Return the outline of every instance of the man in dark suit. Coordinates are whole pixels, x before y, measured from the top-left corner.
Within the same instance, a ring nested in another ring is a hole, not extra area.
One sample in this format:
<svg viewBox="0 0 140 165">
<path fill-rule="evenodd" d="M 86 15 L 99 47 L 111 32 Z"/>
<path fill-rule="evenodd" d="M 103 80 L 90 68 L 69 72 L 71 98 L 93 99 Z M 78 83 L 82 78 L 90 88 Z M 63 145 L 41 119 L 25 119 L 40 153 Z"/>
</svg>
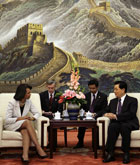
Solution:
<svg viewBox="0 0 140 165">
<path fill-rule="evenodd" d="M 56 85 L 55 81 L 51 80 L 48 80 L 46 84 L 47 90 L 41 93 L 40 94 L 41 105 L 42 111 L 43 116 L 45 116 L 49 118 L 50 119 L 54 118 L 53 117 L 53 114 L 58 111 L 62 113 L 63 108 L 63 104 L 60 104 L 58 103 L 59 97 L 54 95 L 59 91 L 57 91 L 55 90 L 56 86 Z M 54 146 L 54 152 L 55 150 L 55 146 L 57 146 L 57 130 L 54 130 L 54 137 L 55 141 Z M 50 141 L 50 135 L 49 131 L 50 131 L 48 127 L 48 141 Z M 49 147 L 49 142 L 47 147 L 48 149 Z"/>
<path fill-rule="evenodd" d="M 103 93 L 102 93 L 99 91 L 98 90 L 99 83 L 97 79 L 93 78 L 95 79 L 90 80 L 88 83 L 88 87 L 90 91 L 91 92 L 89 92 L 85 94 L 87 103 L 88 104 L 82 105 L 82 108 L 86 111 L 84 112 L 90 111 L 95 119 L 97 119 L 97 117 L 103 116 L 101 115 L 105 113 L 104 110 L 106 109 L 107 103 L 107 96 Z M 82 148 L 84 145 L 83 140 L 84 142 L 84 137 L 86 128 L 84 127 L 79 127 L 78 132 L 78 138 L 79 140 L 77 144 L 74 148 L 74 149 L 78 148 Z"/>
<path fill-rule="evenodd" d="M 109 112 L 104 115 L 105 116 L 110 118 L 110 123 L 108 129 L 108 134 L 106 146 L 107 155 L 105 159 L 102 161 L 105 163 L 110 162 L 115 160 L 114 155 L 114 149 L 116 141 L 119 135 L 120 133 L 122 137 L 122 149 L 124 153 L 123 162 L 125 164 L 129 163 L 130 162 L 129 155 L 130 145 L 131 135 L 131 131 L 139 129 L 139 124 L 137 116 L 136 118 L 137 106 L 138 106 L 137 99 L 126 95 L 127 89 L 127 85 L 125 82 L 121 81 L 116 81 L 114 85 L 114 92 L 117 98 L 111 100 L 107 111 Z"/>
<path fill-rule="evenodd" d="M 58 103 L 59 97 L 57 96 L 56 98 L 55 94 L 58 92 L 54 89 L 56 88 L 56 84 L 55 81 L 51 80 L 49 80 L 46 85 L 47 89 L 47 90 L 41 93 L 40 92 L 40 96 L 42 111 L 43 115 L 48 117 L 51 118 L 52 118 L 53 113 L 58 112 L 56 111 L 62 112 L 63 108 L 63 105 Z"/>
</svg>

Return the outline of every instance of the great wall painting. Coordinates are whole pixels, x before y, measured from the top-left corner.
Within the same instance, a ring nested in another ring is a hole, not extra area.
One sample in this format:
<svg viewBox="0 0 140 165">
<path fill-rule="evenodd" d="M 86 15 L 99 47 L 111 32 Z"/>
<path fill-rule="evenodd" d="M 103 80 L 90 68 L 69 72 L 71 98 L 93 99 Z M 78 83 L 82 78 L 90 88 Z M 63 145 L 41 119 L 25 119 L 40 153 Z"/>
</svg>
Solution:
<svg viewBox="0 0 140 165">
<path fill-rule="evenodd" d="M 136 0 L 127 0 L 127 4 L 125 0 L 97 0 L 33 0 L 0 0 L 0 92 L 14 92 L 18 84 L 23 83 L 30 83 L 33 87 L 33 92 L 40 92 L 45 90 L 45 81 L 48 79 L 56 79 L 58 88 L 61 90 L 65 89 L 65 85 L 69 78 L 72 62 L 79 66 L 81 78 L 80 81 L 81 85 L 87 89 L 87 81 L 93 77 L 100 79 L 100 89 L 107 94 L 112 91 L 113 85 L 113 81 L 118 80 L 125 80 L 129 85 L 128 92 L 140 92 L 140 17 L 139 13 L 140 7 L 140 2 Z"/>
</svg>

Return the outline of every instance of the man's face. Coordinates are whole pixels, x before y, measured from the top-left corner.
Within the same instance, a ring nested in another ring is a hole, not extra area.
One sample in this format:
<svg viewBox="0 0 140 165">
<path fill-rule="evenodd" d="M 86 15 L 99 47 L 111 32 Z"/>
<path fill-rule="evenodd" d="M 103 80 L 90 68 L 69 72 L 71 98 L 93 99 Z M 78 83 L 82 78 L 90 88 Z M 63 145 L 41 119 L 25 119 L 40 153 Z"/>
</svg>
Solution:
<svg viewBox="0 0 140 165">
<path fill-rule="evenodd" d="M 24 98 L 27 99 L 29 99 L 31 95 L 31 90 L 28 88 L 26 88 L 26 93 Z"/>
<path fill-rule="evenodd" d="M 114 87 L 114 92 L 117 98 L 120 98 L 125 95 L 125 89 L 123 88 L 124 89 L 120 89 L 119 84 L 116 84 Z"/>
<path fill-rule="evenodd" d="M 98 86 L 97 88 L 95 84 L 91 84 L 93 85 L 89 85 L 88 87 L 91 93 L 95 94 L 97 92 L 98 88 Z"/>
<path fill-rule="evenodd" d="M 50 84 L 52 85 L 47 85 L 47 88 L 49 93 L 53 93 L 55 90 L 55 84 Z"/>
</svg>

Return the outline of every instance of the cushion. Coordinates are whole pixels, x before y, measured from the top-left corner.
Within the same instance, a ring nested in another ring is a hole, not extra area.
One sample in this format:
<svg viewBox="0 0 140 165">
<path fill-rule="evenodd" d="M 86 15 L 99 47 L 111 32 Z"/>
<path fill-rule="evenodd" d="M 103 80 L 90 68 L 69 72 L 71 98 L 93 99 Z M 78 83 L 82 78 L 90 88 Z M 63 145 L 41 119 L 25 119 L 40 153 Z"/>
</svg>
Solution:
<svg viewBox="0 0 140 165">
<path fill-rule="evenodd" d="M 17 132 L 13 131 L 10 131 L 4 130 L 2 134 L 2 140 L 22 140 L 22 136 L 20 132 L 16 131 Z M 37 129 L 36 132 L 37 133 Z M 38 135 L 39 134 L 37 134 L 37 135 Z"/>
</svg>

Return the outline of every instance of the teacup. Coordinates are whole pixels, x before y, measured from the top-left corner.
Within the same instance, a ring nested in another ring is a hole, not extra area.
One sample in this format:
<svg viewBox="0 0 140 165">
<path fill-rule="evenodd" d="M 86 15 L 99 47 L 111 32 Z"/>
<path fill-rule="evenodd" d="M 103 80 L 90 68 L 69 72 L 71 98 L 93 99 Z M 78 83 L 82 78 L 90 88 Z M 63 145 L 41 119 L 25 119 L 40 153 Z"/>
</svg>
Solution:
<svg viewBox="0 0 140 165">
<path fill-rule="evenodd" d="M 85 112 L 85 110 L 81 109 L 79 112 L 80 117 L 83 117 Z"/>
<path fill-rule="evenodd" d="M 60 119 L 60 112 L 58 110 L 55 114 L 55 118 L 54 116 L 55 119 Z"/>
<path fill-rule="evenodd" d="M 69 115 L 67 110 L 63 110 L 63 115 L 64 117 L 68 117 Z"/>
<path fill-rule="evenodd" d="M 86 118 L 92 118 L 92 113 L 88 111 L 86 114 Z"/>
</svg>

